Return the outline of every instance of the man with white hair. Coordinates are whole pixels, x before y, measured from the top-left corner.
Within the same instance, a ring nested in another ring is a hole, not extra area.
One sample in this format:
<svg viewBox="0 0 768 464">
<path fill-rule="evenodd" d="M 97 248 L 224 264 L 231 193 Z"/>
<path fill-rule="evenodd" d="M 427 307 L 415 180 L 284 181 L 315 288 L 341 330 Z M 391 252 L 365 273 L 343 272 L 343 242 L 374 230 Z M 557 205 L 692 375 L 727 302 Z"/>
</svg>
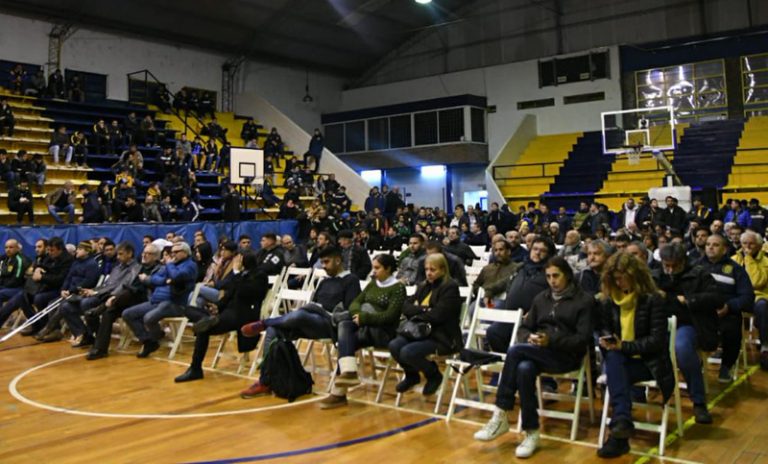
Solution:
<svg viewBox="0 0 768 464">
<path fill-rule="evenodd" d="M 140 358 L 146 358 L 160 347 L 159 340 L 165 335 L 158 322 L 165 318 L 183 316 L 189 295 L 193 289 L 198 272 L 197 265 L 191 258 L 191 250 L 187 242 L 173 243 L 171 254 L 165 261 L 165 266 L 151 276 L 144 274 L 139 275 L 140 281 L 154 289 L 149 301 L 126 309 L 122 317 L 143 345 L 142 350 L 136 355 Z"/>
<path fill-rule="evenodd" d="M 741 249 L 731 258 L 745 268 L 752 284 L 755 295 L 755 302 L 752 310 L 761 342 L 768 339 L 768 258 L 762 249 L 763 243 L 762 237 L 753 231 L 749 230 L 740 235 Z M 760 365 L 762 370 L 768 370 L 768 343 L 762 343 L 760 350 Z"/>
</svg>

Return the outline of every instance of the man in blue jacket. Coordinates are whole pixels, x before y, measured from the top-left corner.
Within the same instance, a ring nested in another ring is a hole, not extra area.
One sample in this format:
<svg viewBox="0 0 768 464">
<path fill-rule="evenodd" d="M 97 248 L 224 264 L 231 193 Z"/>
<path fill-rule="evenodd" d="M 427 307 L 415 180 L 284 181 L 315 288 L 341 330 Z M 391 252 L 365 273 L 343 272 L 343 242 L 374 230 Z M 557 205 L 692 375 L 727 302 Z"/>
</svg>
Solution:
<svg viewBox="0 0 768 464">
<path fill-rule="evenodd" d="M 750 279 L 745 269 L 729 257 L 728 253 L 729 247 L 727 239 L 720 234 L 713 234 L 706 240 L 705 255 L 698 264 L 704 267 L 712 276 L 717 284 L 717 292 L 725 298 L 726 303 L 721 307 L 717 309 L 720 323 L 719 331 L 722 348 L 722 358 L 718 380 L 723 383 L 730 383 L 733 379 L 733 368 L 738 359 L 741 346 L 742 328 L 742 311 L 751 311 L 754 303 L 754 290 Z"/>
<path fill-rule="evenodd" d="M 180 317 L 184 315 L 184 310 L 189 296 L 193 289 L 198 272 L 196 263 L 191 259 L 191 249 L 187 243 L 181 242 L 173 245 L 171 255 L 166 259 L 165 266 L 150 276 L 140 274 L 139 278 L 145 285 L 154 289 L 149 301 L 126 309 L 122 317 L 143 345 L 136 357 L 145 358 L 160 347 L 159 341 L 165 334 L 159 323 L 161 319 L 172 317 Z"/>
</svg>

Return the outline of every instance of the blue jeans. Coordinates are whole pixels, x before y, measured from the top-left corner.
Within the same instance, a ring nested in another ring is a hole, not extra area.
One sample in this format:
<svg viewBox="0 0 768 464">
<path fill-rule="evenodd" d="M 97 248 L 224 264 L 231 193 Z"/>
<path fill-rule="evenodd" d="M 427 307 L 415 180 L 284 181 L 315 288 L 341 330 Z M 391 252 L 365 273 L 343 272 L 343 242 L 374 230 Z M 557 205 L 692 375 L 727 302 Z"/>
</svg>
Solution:
<svg viewBox="0 0 768 464">
<path fill-rule="evenodd" d="M 263 321 L 266 327 L 264 346 L 268 348 L 273 340 L 278 334 L 288 339 L 293 340 L 300 338 L 311 339 L 332 339 L 334 335 L 334 331 L 330 321 L 330 314 L 328 317 L 312 312 L 301 309 L 297 309 L 286 314 L 278 317 L 266 319 Z M 264 380 L 261 376 L 260 383 Z"/>
<path fill-rule="evenodd" d="M 706 399 L 701 360 L 696 350 L 697 343 L 695 327 L 688 325 L 684 325 L 677 329 L 675 344 L 675 349 L 678 366 L 686 381 L 691 399 L 694 405 L 702 405 L 706 404 Z"/>
<path fill-rule="evenodd" d="M 16 288 L 0 288 L 0 306 L 6 302 L 15 296 L 23 290 L 20 286 Z"/>
<path fill-rule="evenodd" d="M 164 332 L 159 324 L 160 320 L 171 317 L 179 317 L 184 316 L 184 307 L 166 300 L 159 303 L 146 302 L 129 308 L 125 310 L 122 316 L 125 321 L 139 340 L 143 343 L 153 341 L 157 342 L 164 336 Z"/>
<path fill-rule="evenodd" d="M 440 372 L 436 363 L 427 359 L 428 356 L 435 354 L 448 354 L 439 352 L 439 345 L 434 341 L 430 339 L 415 341 L 409 340 L 401 336 L 398 336 L 389 343 L 389 350 L 393 357 L 403 369 L 407 378 L 415 380 L 419 380 L 419 372 L 424 373 L 425 377 L 430 378 L 440 376 Z"/>
<path fill-rule="evenodd" d="M 632 420 L 631 412 L 632 404 L 632 397 L 631 393 L 632 387 L 635 383 L 653 379 L 652 373 L 641 359 L 629 357 L 619 351 L 611 350 L 604 352 L 604 363 L 608 389 L 610 395 L 611 405 L 613 409 L 612 420 Z"/>
<path fill-rule="evenodd" d="M 48 206 L 48 210 L 51 215 L 58 224 L 64 224 L 64 221 L 59 217 L 57 213 L 62 212 L 68 212 L 68 220 L 71 225 L 74 221 L 74 217 L 75 211 L 74 205 L 69 204 L 65 207 L 60 207 L 52 205 Z"/>
<path fill-rule="evenodd" d="M 580 359 L 569 354 L 525 343 L 514 345 L 508 349 L 499 383 L 496 401 L 496 406 L 504 410 L 513 410 L 515 401 L 515 394 L 519 393 L 521 406 L 522 426 L 523 430 L 535 430 L 539 429 L 538 402 L 536 391 L 536 377 L 542 373 L 565 373 L 579 369 Z"/>
<path fill-rule="evenodd" d="M 87 310 L 94 308 L 100 304 L 102 299 L 100 296 L 94 296 L 92 297 L 84 297 L 79 303 L 65 302 L 61 305 L 60 312 L 62 316 L 67 323 L 72 333 L 75 337 L 85 334 L 87 330 L 86 326 L 81 317 Z"/>
<path fill-rule="evenodd" d="M 206 302 L 215 303 L 219 303 L 219 292 L 216 288 L 207 286 L 201 285 L 199 290 L 198 297 L 196 301 L 197 308 L 204 308 Z"/>
</svg>

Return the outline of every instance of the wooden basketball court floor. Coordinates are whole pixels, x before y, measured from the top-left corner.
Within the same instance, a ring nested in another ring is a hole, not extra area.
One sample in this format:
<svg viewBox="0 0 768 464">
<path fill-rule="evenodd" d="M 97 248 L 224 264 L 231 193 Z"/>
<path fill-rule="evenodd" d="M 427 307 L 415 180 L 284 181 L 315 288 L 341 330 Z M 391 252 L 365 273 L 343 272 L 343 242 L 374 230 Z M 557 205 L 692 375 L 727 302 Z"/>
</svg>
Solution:
<svg viewBox="0 0 768 464">
<path fill-rule="evenodd" d="M 318 410 L 317 402 L 324 394 L 308 395 L 292 403 L 273 397 L 242 400 L 237 393 L 252 380 L 220 371 L 206 371 L 205 380 L 175 385 L 173 378 L 184 371 L 192 348 L 186 344 L 173 362 L 166 359 L 167 350 L 161 349 L 150 359 L 137 359 L 132 352 L 113 352 L 108 358 L 91 362 L 84 360 L 85 351 L 71 348 L 67 342 L 39 344 L 28 338 L 15 337 L 0 346 L 0 421 L 0 463 L 158 463 L 199 462 L 232 463 L 263 461 L 285 463 L 431 463 L 454 462 L 491 463 L 513 462 L 518 435 L 512 432 L 488 444 L 474 441 L 472 435 L 489 416 L 482 412 L 462 411 L 449 423 L 431 414 L 435 398 L 425 400 L 417 391 L 406 395 L 400 408 L 394 408 L 393 381 L 380 405 L 373 403 L 374 387 L 361 387 L 351 392 L 349 407 L 327 411 Z M 636 462 L 768 463 L 768 375 L 753 366 L 728 387 L 717 383 L 715 366 L 709 366 L 707 374 L 715 424 L 707 427 L 692 423 L 689 400 L 683 399 L 685 427 L 683 439 L 672 433 L 664 460 L 654 456 L 658 435 L 639 433 L 632 441 L 632 454 L 609 462 L 628 463 Z M 595 456 L 599 423 L 590 425 L 585 409 L 576 443 L 567 442 L 569 423 L 557 420 L 544 420 L 542 448 L 528 461 L 542 463 L 573 462 L 605 462 Z M 325 391 L 325 378 L 317 378 L 316 391 Z"/>
</svg>

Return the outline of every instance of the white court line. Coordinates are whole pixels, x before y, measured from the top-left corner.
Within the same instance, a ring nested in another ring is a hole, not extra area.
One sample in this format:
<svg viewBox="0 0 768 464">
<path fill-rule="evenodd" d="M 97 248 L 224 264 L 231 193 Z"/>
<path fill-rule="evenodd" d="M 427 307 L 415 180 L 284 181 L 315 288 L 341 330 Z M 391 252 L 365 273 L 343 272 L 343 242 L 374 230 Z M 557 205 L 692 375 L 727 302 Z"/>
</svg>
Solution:
<svg viewBox="0 0 768 464">
<path fill-rule="evenodd" d="M 9 391 L 12 396 L 21 402 L 31 406 L 52 411 L 75 415 L 106 418 L 135 419 L 178 419 L 212 417 L 247 414 L 265 411 L 276 410 L 314 402 L 324 399 L 325 395 L 306 400 L 270 406 L 218 412 L 202 413 L 160 414 L 144 414 L 110 413 L 84 411 L 50 405 L 27 398 L 18 391 L 17 384 L 26 376 L 38 370 L 60 363 L 85 356 L 83 353 L 58 359 L 30 368 L 16 376 L 9 384 Z"/>
</svg>

